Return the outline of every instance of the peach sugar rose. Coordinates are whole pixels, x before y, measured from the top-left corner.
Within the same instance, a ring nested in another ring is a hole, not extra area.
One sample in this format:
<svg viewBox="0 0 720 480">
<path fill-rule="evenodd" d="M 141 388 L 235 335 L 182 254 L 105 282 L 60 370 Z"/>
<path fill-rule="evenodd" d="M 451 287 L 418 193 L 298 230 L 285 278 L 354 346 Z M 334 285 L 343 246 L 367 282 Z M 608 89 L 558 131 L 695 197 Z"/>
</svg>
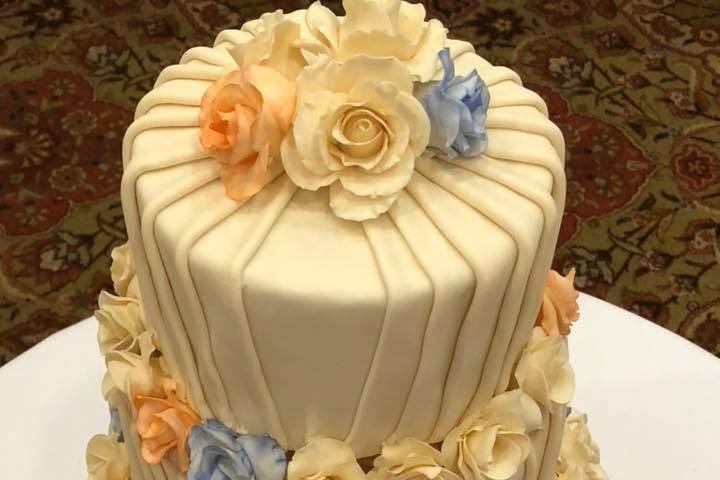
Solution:
<svg viewBox="0 0 720 480">
<path fill-rule="evenodd" d="M 579 294 L 574 287 L 575 268 L 564 277 L 556 271 L 551 270 L 548 274 L 544 290 L 541 308 L 536 321 L 536 325 L 541 327 L 549 335 L 569 335 L 571 324 L 579 318 L 579 310 L 577 302 Z"/>
<path fill-rule="evenodd" d="M 138 434 L 141 440 L 141 454 L 144 460 L 151 464 L 158 464 L 169 450 L 176 448 L 178 467 L 182 473 L 188 470 L 189 458 L 187 448 L 187 441 L 191 427 L 200 422 L 200 418 L 189 405 L 177 397 L 175 381 L 165 377 L 162 381 L 163 397 L 138 395 L 133 397 L 133 405 L 135 409 L 135 422 Z"/>
<path fill-rule="evenodd" d="M 295 84 L 273 68 L 257 65 L 248 65 L 221 77 L 207 90 L 202 99 L 199 122 L 201 131 L 201 143 L 208 153 L 218 160 L 221 167 L 221 178 L 225 186 L 226 194 L 235 201 L 242 202 L 257 193 L 270 179 L 272 171 L 279 171 L 281 163 L 278 157 L 281 143 L 291 123 L 295 107 Z"/>
</svg>

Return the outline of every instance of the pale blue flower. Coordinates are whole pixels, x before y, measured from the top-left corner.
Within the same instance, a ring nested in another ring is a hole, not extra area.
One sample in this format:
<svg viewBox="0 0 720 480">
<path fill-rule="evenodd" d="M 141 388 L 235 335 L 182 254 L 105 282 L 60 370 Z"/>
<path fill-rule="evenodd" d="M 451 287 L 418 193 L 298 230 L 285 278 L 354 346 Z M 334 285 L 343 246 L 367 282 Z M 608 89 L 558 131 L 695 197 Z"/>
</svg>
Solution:
<svg viewBox="0 0 720 480">
<path fill-rule="evenodd" d="M 124 443 L 124 436 L 123 432 L 120 418 L 118 410 L 115 408 L 110 408 L 110 417 L 111 421 L 110 424 L 111 430 L 114 434 L 116 436 L 115 439 L 118 443 Z"/>
<path fill-rule="evenodd" d="M 187 480 L 283 480 L 286 474 L 287 462 L 286 454 L 276 441 L 267 435 L 260 436 L 236 433 L 219 422 L 211 419 L 202 424 L 192 426 L 188 442 L 190 453 L 190 463 L 187 475 Z"/>
<path fill-rule="evenodd" d="M 428 148 L 450 159 L 459 155 L 465 157 L 473 157 L 484 151 L 487 146 L 487 136 L 485 124 L 490 97 L 488 88 L 475 69 L 464 76 L 456 76 L 454 65 L 449 53 L 449 48 L 445 48 L 437 54 L 444 68 L 443 79 L 420 88 L 417 95 L 429 118 L 431 126 Z"/>
</svg>

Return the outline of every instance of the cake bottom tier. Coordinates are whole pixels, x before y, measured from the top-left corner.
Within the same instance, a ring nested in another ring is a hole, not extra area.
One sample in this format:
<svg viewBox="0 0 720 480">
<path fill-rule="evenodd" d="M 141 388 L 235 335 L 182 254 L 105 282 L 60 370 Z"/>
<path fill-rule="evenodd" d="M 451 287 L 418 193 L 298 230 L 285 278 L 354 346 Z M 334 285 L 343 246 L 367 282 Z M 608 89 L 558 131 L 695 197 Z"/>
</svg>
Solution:
<svg viewBox="0 0 720 480">
<path fill-rule="evenodd" d="M 136 428 L 131 405 L 126 395 L 114 388 L 108 395 L 108 402 L 111 409 L 117 412 L 121 431 L 122 445 L 127 456 L 127 464 L 129 468 L 129 480 L 184 480 L 188 478 L 187 473 L 181 473 L 176 466 L 178 462 L 171 451 L 157 464 L 150 464 L 143 457 L 141 450 L 141 441 Z M 566 405 L 554 404 L 551 411 L 542 410 L 542 427 L 530 435 L 532 446 L 529 454 L 525 462 L 510 480 L 552 480 L 557 478 L 556 471 L 568 409 Z M 358 460 L 359 464 L 366 470 L 372 467 L 373 457 Z M 107 477 L 101 480 L 122 480 Z"/>
</svg>

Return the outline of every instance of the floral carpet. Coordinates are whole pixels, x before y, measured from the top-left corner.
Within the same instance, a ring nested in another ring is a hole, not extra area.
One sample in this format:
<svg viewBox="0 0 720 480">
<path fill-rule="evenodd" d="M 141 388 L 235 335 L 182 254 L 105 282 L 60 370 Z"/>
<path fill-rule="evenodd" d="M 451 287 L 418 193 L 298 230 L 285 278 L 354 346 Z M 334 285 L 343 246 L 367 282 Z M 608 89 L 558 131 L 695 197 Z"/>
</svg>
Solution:
<svg viewBox="0 0 720 480">
<path fill-rule="evenodd" d="M 579 289 L 632 311 L 682 335 L 716 355 L 720 355 L 720 12 L 717 0 L 631 0 L 532 0 L 518 1 L 434 0 L 425 2 L 431 16 L 441 19 L 455 36 L 471 41 L 489 61 L 517 69 L 527 85 L 542 94 L 567 141 L 568 198 L 554 268 L 566 270 L 575 265 Z M 160 68 L 175 62 L 191 45 L 210 44 L 219 29 L 235 27 L 276 7 L 288 10 L 306 6 L 308 2 L 253 0 L 3 0 L 0 7 L 0 365 L 52 333 L 92 314 L 98 292 L 109 285 L 109 250 L 126 240 L 118 190 L 121 176 L 121 141 L 136 102 L 150 89 Z M 338 2 L 327 3 L 337 11 Z"/>
</svg>

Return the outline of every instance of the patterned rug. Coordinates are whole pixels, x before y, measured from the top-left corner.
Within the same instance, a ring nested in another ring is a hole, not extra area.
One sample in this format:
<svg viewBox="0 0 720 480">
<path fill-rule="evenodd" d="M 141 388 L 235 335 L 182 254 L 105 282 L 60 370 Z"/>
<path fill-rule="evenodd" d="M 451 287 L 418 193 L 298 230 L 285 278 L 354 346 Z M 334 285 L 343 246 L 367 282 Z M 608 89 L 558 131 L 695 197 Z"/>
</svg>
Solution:
<svg viewBox="0 0 720 480">
<path fill-rule="evenodd" d="M 433 0 L 425 3 L 431 15 L 444 21 L 453 35 L 471 41 L 489 61 L 516 69 L 528 85 L 542 94 L 567 141 L 568 203 L 555 262 L 558 270 L 576 266 L 579 289 L 635 312 L 687 338 L 720 356 L 720 27 L 720 4 L 715 0 L 631 0 L 533 0 L 519 1 Z M 135 103 L 149 90 L 160 68 L 177 61 L 187 47 L 211 43 L 217 30 L 234 27 L 273 8 L 296 9 L 309 2 L 252 0 L 5 0 L 0 3 L 0 365 L 52 333 L 92 314 L 98 292 L 109 285 L 109 251 L 126 239 L 118 191 L 121 174 L 120 148 L 123 132 L 131 120 Z"/>
</svg>

